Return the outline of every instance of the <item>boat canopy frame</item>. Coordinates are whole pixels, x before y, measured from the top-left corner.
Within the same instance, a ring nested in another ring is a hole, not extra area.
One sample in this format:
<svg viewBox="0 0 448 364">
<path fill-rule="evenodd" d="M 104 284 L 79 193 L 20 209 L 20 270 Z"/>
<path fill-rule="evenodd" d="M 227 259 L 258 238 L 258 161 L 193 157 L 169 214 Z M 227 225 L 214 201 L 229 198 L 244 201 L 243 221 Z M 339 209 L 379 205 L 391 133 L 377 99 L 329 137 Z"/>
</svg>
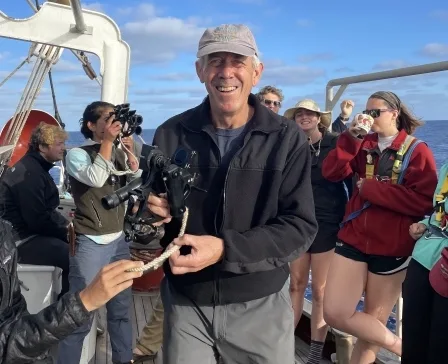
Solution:
<svg viewBox="0 0 448 364">
<path fill-rule="evenodd" d="M 81 9 L 80 0 L 71 0 L 72 7 L 55 3 L 45 2 L 36 14 L 26 19 L 17 19 L 9 17 L 0 10 L 0 37 L 44 44 L 96 54 L 100 61 L 100 74 L 102 75 L 101 100 L 116 104 L 127 102 L 130 65 L 130 47 L 121 37 L 121 33 L 117 24 L 109 17 L 104 14 L 90 10 Z"/>
</svg>

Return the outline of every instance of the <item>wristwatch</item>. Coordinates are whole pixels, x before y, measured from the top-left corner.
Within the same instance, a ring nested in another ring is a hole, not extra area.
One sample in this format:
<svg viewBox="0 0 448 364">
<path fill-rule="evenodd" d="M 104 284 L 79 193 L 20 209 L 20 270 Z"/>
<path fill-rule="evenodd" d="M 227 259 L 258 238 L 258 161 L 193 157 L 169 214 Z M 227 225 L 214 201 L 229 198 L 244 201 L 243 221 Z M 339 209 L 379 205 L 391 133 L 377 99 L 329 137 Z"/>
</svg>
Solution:
<svg viewBox="0 0 448 364">
<path fill-rule="evenodd" d="M 348 121 L 349 119 L 349 117 L 344 117 L 341 115 L 339 116 L 342 121 Z"/>
</svg>

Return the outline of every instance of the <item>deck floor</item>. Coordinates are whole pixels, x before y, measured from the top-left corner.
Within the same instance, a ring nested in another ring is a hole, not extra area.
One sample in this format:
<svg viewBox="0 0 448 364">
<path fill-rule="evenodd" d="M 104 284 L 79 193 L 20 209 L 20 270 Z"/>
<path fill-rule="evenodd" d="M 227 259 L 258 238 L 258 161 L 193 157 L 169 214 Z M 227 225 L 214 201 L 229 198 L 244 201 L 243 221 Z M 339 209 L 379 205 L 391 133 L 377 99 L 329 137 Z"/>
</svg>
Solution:
<svg viewBox="0 0 448 364">
<path fill-rule="evenodd" d="M 153 307 L 156 302 L 158 292 L 152 293 L 134 293 L 133 298 L 132 323 L 133 327 L 133 346 L 135 347 L 136 340 L 146 324 L 151 319 Z M 107 326 L 105 309 L 100 310 L 100 319 L 102 327 L 105 329 L 105 334 L 97 337 L 96 351 L 94 360 L 92 360 L 93 364 L 112 364 L 110 340 L 107 331 Z M 296 364 L 306 364 L 309 348 L 309 346 L 296 337 Z M 157 358 L 154 360 L 145 361 L 144 364 L 162 364 L 161 358 Z M 330 364 L 331 362 L 327 360 L 322 360 L 321 363 L 326 364 Z"/>
<path fill-rule="evenodd" d="M 133 298 L 133 309 L 131 310 L 133 331 L 133 347 L 135 347 L 136 340 L 146 324 L 151 318 L 152 312 L 157 298 L 158 292 L 152 293 L 134 293 Z M 100 318 L 101 324 L 105 331 L 104 335 L 98 336 L 97 340 L 94 364 L 112 364 L 110 339 L 107 333 L 107 325 L 105 308 L 100 311 Z M 162 364 L 162 361 L 157 359 L 155 360 L 149 360 L 144 362 L 144 364 Z"/>
</svg>

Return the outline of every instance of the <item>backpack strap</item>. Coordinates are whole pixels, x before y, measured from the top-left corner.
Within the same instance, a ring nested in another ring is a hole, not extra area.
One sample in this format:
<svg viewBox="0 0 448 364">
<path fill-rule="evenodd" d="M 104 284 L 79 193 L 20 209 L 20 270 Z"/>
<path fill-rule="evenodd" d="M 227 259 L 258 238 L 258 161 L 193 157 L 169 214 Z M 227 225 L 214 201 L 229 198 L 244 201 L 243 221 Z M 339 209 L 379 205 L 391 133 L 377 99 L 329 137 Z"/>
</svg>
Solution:
<svg viewBox="0 0 448 364">
<path fill-rule="evenodd" d="M 396 154 L 394 163 L 392 169 L 392 173 L 391 178 L 392 184 L 397 184 L 400 175 L 402 170 L 403 170 L 403 161 L 408 150 L 416 138 L 415 137 L 411 135 L 407 135 L 404 142 L 403 143 L 399 149 Z"/>
</svg>

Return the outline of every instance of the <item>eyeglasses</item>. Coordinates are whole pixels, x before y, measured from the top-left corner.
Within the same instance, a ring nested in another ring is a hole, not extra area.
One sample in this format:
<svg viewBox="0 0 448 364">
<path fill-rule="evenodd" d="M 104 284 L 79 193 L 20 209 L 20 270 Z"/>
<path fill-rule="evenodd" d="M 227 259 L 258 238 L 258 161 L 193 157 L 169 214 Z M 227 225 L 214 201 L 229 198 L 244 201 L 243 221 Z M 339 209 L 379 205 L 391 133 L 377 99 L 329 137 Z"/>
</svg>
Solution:
<svg viewBox="0 0 448 364">
<path fill-rule="evenodd" d="M 270 106 L 272 104 L 276 107 L 280 108 L 281 107 L 281 103 L 280 101 L 276 101 L 265 99 L 263 101 L 266 106 Z"/>
<path fill-rule="evenodd" d="M 381 114 L 382 112 L 391 111 L 396 111 L 393 109 L 371 109 L 369 110 L 365 110 L 361 113 L 371 116 L 373 118 L 378 118 Z"/>
</svg>

